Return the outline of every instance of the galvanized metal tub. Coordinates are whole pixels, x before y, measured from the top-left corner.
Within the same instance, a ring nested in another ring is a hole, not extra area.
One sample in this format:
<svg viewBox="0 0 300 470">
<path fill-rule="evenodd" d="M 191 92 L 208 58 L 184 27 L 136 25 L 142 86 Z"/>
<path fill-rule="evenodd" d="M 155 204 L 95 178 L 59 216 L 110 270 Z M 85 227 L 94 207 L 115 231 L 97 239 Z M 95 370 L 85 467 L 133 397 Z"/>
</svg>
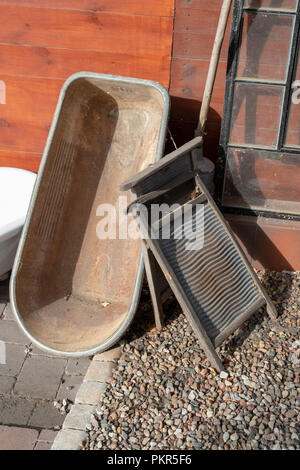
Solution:
<svg viewBox="0 0 300 470">
<path fill-rule="evenodd" d="M 70 77 L 63 86 L 46 145 L 12 273 L 10 288 L 11 305 L 20 326 L 29 339 L 40 348 L 55 354 L 72 357 L 85 356 L 106 350 L 120 339 L 133 319 L 138 304 L 143 276 L 143 262 L 141 257 L 139 240 L 117 239 L 99 239 L 97 228 L 100 219 L 97 215 L 97 209 L 102 204 L 110 204 L 118 208 L 121 182 L 160 158 L 163 152 L 169 107 L 169 98 L 165 89 L 159 84 L 151 81 L 82 72 Z"/>
</svg>

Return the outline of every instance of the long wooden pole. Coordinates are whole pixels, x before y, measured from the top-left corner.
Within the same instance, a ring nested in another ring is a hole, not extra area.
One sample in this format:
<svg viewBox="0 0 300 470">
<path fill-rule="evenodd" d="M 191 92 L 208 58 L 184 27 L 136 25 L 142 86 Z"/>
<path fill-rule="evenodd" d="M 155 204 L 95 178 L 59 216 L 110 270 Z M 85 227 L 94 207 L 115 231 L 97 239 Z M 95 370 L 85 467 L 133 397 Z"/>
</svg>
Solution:
<svg viewBox="0 0 300 470">
<path fill-rule="evenodd" d="M 224 38 L 230 12 L 231 8 L 232 0 L 223 0 L 222 8 L 220 14 L 219 21 L 215 38 L 210 64 L 206 82 L 206 84 L 201 107 L 198 125 L 195 134 L 198 135 L 203 135 L 204 133 L 210 104 L 215 81 L 220 57 L 221 50 Z"/>
</svg>

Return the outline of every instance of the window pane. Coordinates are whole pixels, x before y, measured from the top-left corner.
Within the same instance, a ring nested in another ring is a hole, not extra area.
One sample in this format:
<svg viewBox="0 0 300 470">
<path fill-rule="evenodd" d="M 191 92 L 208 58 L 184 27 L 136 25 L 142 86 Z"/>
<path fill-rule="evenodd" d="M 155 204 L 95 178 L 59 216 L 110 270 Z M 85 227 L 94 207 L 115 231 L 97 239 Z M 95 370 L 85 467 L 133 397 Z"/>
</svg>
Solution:
<svg viewBox="0 0 300 470">
<path fill-rule="evenodd" d="M 290 110 L 290 116 L 288 122 L 288 129 L 286 139 L 286 146 L 293 147 L 299 147 L 300 145 L 300 104 L 293 104 L 292 102 Z M 300 156 L 299 154 L 299 158 L 300 160 Z"/>
<path fill-rule="evenodd" d="M 230 143 L 235 144 L 244 144 L 260 146 L 276 147 L 277 141 L 279 120 L 283 93 L 283 87 L 273 86 L 264 86 L 260 85 L 240 83 L 236 84 L 235 91 L 232 114 L 232 122 Z"/>
<path fill-rule="evenodd" d="M 223 204 L 231 207 L 252 208 L 257 208 L 262 210 L 266 210 L 296 213 L 300 213 L 300 161 L 299 154 L 281 154 L 252 149 L 237 149 L 229 148 L 227 156 L 227 164 L 223 200 Z"/>
<path fill-rule="evenodd" d="M 296 72 L 296 80 L 300 80 L 300 53 L 298 57 L 298 62 Z"/>
<path fill-rule="evenodd" d="M 244 24 L 243 28 L 238 70 L 238 78 L 250 78 L 275 81 L 281 81 L 285 82 L 287 71 L 287 64 L 293 28 L 294 17 L 289 15 L 269 15 L 258 13 L 247 13 L 244 17 Z"/>
<path fill-rule="evenodd" d="M 245 7 L 256 8 L 264 8 L 283 9 L 289 9 L 296 10 L 297 4 L 297 0 L 245 0 Z"/>
</svg>

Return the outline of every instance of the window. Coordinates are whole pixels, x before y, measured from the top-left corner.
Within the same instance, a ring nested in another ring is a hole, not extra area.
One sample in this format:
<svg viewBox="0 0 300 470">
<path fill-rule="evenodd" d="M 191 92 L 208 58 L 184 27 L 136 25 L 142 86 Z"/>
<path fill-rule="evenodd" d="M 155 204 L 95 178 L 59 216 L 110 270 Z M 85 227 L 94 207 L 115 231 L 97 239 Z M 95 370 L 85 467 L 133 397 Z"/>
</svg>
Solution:
<svg viewBox="0 0 300 470">
<path fill-rule="evenodd" d="M 222 130 L 220 146 L 223 160 L 221 203 L 223 207 L 247 209 L 285 214 L 300 214 L 300 105 L 293 99 L 293 83 L 300 78 L 299 39 L 299 0 L 236 0 L 233 17 Z"/>
</svg>

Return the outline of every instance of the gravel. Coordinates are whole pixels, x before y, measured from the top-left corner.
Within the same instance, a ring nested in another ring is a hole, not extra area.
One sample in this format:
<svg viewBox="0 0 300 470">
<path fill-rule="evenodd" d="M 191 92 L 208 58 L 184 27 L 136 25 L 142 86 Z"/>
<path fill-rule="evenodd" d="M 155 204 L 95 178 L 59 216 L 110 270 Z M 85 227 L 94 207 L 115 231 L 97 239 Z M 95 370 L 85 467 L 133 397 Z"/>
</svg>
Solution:
<svg viewBox="0 0 300 470">
<path fill-rule="evenodd" d="M 64 399 L 62 400 L 58 400 L 53 402 L 54 407 L 63 415 L 65 415 L 69 413 L 73 404 L 74 403 L 70 400 L 68 399 Z"/>
<path fill-rule="evenodd" d="M 262 308 L 218 349 L 225 366 L 226 372 L 219 375 L 209 364 L 180 308 L 174 299 L 170 299 L 165 306 L 167 320 L 163 331 L 159 332 L 154 328 L 152 311 L 148 290 L 144 288 L 138 314 L 123 343 L 121 357 L 93 418 L 87 430 L 89 436 L 85 449 L 172 450 L 215 449 L 300 449 L 300 366 L 299 317 L 300 297 L 300 273 L 290 273 L 260 272 L 259 276 L 278 309 L 279 320 L 273 323 Z"/>
</svg>

